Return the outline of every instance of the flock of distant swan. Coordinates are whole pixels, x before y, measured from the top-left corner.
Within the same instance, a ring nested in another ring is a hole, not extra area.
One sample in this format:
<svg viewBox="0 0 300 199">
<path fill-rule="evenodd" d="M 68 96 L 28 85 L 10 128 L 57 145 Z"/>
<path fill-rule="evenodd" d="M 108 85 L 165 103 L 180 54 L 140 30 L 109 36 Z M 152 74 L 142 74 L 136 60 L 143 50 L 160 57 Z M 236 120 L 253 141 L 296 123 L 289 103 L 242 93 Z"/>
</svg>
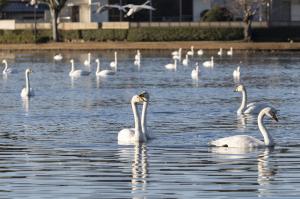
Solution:
<svg viewBox="0 0 300 199">
<path fill-rule="evenodd" d="M 237 115 L 246 114 L 257 115 L 258 127 L 263 137 L 263 141 L 247 135 L 239 135 L 222 138 L 208 143 L 213 146 L 222 147 L 254 148 L 257 147 L 271 147 L 275 145 L 274 141 L 271 135 L 265 127 L 263 121 L 265 116 L 277 121 L 276 109 L 264 103 L 247 103 L 247 92 L 245 87 L 242 83 L 235 88 L 235 92 L 242 92 L 242 101 L 240 106 L 237 111 Z M 144 92 L 133 96 L 131 100 L 131 105 L 134 118 L 134 128 L 121 130 L 118 134 L 118 144 L 128 144 L 143 143 L 153 138 L 147 128 L 147 111 L 150 99 L 149 93 L 144 91 Z M 190 50 L 186 54 L 184 59 L 182 61 L 182 48 L 179 49 L 171 53 L 174 63 L 165 64 L 165 68 L 171 70 L 176 70 L 178 62 L 187 65 L 189 61 L 189 56 L 195 56 L 194 47 L 192 46 Z M 97 68 L 95 74 L 96 76 L 103 77 L 117 74 L 117 52 L 114 52 L 114 59 L 110 64 L 111 69 L 101 70 L 100 65 L 100 60 L 96 59 Z M 33 72 L 29 67 L 25 71 L 25 76 L 26 84 L 20 94 L 22 98 L 29 98 L 34 96 L 34 91 L 30 86 L 29 75 Z M 71 70 L 69 73 L 70 78 L 90 75 L 90 71 L 75 69 L 74 60 L 71 58 Z M 1 61 L 4 65 L 3 75 L 7 75 L 17 73 L 17 69 L 9 68 L 6 60 Z M 200 70 L 197 62 L 191 73 L 191 79 L 198 79 Z M 134 59 L 134 65 L 140 66 L 141 62 L 141 54 L 138 49 Z M 212 56 L 210 60 L 203 62 L 203 67 L 214 67 L 214 57 Z M 233 72 L 233 79 L 240 79 L 240 67 L 238 66 Z M 84 61 L 84 65 L 89 66 L 91 63 L 91 54 L 88 52 L 88 59 Z M 57 61 L 63 60 L 63 56 L 60 53 L 52 57 Z M 141 103 L 143 106 L 141 115 L 140 116 L 137 106 Z M 233 48 L 226 52 L 228 56 L 233 56 Z M 201 49 L 196 52 L 198 56 L 203 56 L 203 50 Z M 223 49 L 220 49 L 217 54 L 221 57 L 223 54 Z"/>
</svg>

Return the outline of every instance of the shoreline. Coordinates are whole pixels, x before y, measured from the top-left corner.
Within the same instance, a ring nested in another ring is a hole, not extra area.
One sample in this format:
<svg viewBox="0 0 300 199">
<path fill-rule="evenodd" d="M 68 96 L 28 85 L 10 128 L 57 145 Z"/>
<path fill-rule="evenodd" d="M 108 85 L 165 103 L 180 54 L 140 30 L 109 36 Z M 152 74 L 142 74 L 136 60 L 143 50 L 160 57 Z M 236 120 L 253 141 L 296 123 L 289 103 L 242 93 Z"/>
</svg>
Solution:
<svg viewBox="0 0 300 199">
<path fill-rule="evenodd" d="M 33 50 L 31 51 L 40 50 L 68 50 L 72 51 L 85 50 L 134 50 L 138 49 L 143 50 L 175 50 L 179 48 L 188 49 L 193 45 L 195 49 L 214 50 L 221 48 L 228 49 L 232 47 L 236 50 L 268 50 L 272 51 L 289 50 L 297 51 L 300 50 L 300 42 L 296 42 L 292 43 L 288 42 L 248 42 L 250 43 L 239 41 L 178 41 L 172 42 L 168 42 L 85 42 L 71 43 L 63 42 L 39 44 L 0 44 L 0 51 L 24 51 Z"/>
</svg>

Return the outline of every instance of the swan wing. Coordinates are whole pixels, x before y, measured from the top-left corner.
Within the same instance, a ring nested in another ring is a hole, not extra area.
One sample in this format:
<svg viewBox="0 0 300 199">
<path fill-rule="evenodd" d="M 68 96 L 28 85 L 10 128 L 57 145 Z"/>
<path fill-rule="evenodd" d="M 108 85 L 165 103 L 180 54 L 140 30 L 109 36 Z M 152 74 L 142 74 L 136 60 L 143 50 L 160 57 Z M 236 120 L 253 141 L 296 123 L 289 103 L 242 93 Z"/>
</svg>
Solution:
<svg viewBox="0 0 300 199">
<path fill-rule="evenodd" d="M 223 138 L 210 142 L 209 144 L 214 146 L 223 147 L 228 147 L 245 148 L 253 148 L 263 146 L 265 146 L 263 142 L 253 137 L 246 135 L 235 135 L 237 136 L 232 136 Z"/>
<path fill-rule="evenodd" d="M 271 107 L 276 113 L 276 109 L 269 105 L 270 104 L 262 103 L 258 103 L 252 102 L 254 103 L 249 103 L 246 108 L 244 112 L 246 114 L 259 114 L 259 113 L 262 109 L 266 107 Z"/>
<path fill-rule="evenodd" d="M 134 128 L 129 128 L 131 129 L 125 129 L 121 130 L 118 134 L 118 144 L 123 144 L 128 145 L 126 144 L 131 144 L 133 143 L 134 135 L 135 133 Z"/>
</svg>

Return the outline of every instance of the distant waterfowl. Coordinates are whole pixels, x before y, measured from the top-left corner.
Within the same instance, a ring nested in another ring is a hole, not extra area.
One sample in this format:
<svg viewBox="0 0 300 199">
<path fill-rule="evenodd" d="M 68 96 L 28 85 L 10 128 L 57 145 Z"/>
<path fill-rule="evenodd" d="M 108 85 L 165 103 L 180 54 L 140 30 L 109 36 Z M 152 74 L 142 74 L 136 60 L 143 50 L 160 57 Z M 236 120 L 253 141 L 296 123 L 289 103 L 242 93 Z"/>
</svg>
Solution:
<svg viewBox="0 0 300 199">
<path fill-rule="evenodd" d="M 100 61 L 101 60 L 97 59 L 95 61 L 97 64 L 96 76 L 100 76 L 103 77 L 111 75 L 115 75 L 117 69 L 116 67 L 114 72 L 114 70 L 100 70 Z"/>
<path fill-rule="evenodd" d="M 177 68 L 177 59 L 174 59 L 174 63 L 170 63 L 165 65 L 165 68 L 171 70 L 176 70 Z"/>
<path fill-rule="evenodd" d="M 201 56 L 205 53 L 204 52 L 202 49 L 199 49 L 197 52 L 198 55 Z"/>
<path fill-rule="evenodd" d="M 233 72 L 233 78 L 237 80 L 240 79 L 240 66 L 238 66 Z"/>
<path fill-rule="evenodd" d="M 57 54 L 52 58 L 56 61 L 61 61 L 63 58 L 62 54 Z"/>
<path fill-rule="evenodd" d="M 189 56 L 190 55 L 186 54 L 185 59 L 183 59 L 182 63 L 184 66 L 188 66 L 189 62 Z"/>
<path fill-rule="evenodd" d="M 150 1 L 146 1 L 145 3 L 140 5 L 128 4 L 123 6 L 123 8 L 129 8 L 128 12 L 124 15 L 125 18 L 130 16 L 137 12 L 138 12 L 144 9 L 149 10 L 154 10 L 156 9 L 151 6 L 146 4 L 150 3 Z"/>
<path fill-rule="evenodd" d="M 239 84 L 234 91 L 237 92 L 242 92 L 242 101 L 240 106 L 238 110 L 237 109 L 237 114 L 257 114 L 265 107 L 271 107 L 271 106 L 265 103 L 251 103 L 247 104 L 247 92 L 245 87 L 243 84 Z"/>
<path fill-rule="evenodd" d="M 214 67 L 214 57 L 212 56 L 210 61 L 205 61 L 203 64 L 204 67 Z"/>
<path fill-rule="evenodd" d="M 84 65 L 86 66 L 90 66 L 91 62 L 91 53 L 88 53 L 88 59 L 84 61 Z"/>
<path fill-rule="evenodd" d="M 69 76 L 72 77 L 88 76 L 90 73 L 89 71 L 79 70 L 75 70 L 74 61 L 73 59 L 70 60 L 71 64 L 71 71 L 69 72 Z"/>
<path fill-rule="evenodd" d="M 224 55 L 223 54 L 223 50 L 224 49 L 220 48 L 217 54 L 220 56 Z"/>
<path fill-rule="evenodd" d="M 22 98 L 25 98 L 34 96 L 34 92 L 32 88 L 30 86 L 29 74 L 33 73 L 32 72 L 32 70 L 28 68 L 28 69 L 25 70 L 25 76 L 26 84 L 25 88 L 22 89 L 21 94 L 20 94 Z"/>
<path fill-rule="evenodd" d="M 234 55 L 233 54 L 233 48 L 231 46 L 229 51 L 227 51 L 227 55 L 230 56 Z"/>
<path fill-rule="evenodd" d="M 194 56 L 194 46 L 191 46 L 191 48 L 187 53 L 187 55 L 192 56 Z"/>
<path fill-rule="evenodd" d="M 276 114 L 276 110 L 270 107 L 265 107 L 267 108 L 262 109 L 259 114 L 257 119 L 258 125 L 258 127 L 262 135 L 263 135 L 264 141 L 259 140 L 253 137 L 246 135 L 237 135 L 219 139 L 211 142 L 210 144 L 214 146 L 223 147 L 229 147 L 246 148 L 267 147 L 271 147 L 275 145 L 274 141 L 271 135 L 267 130 L 264 125 L 263 120 L 265 116 L 267 116 L 278 122 L 278 120 Z"/>
<path fill-rule="evenodd" d="M 16 69 L 8 68 L 8 64 L 6 60 L 5 59 L 1 62 L 3 63 L 5 68 L 4 69 L 2 73 L 4 74 L 2 75 L 13 74 L 17 73 L 17 70 Z"/>
<path fill-rule="evenodd" d="M 118 143 L 121 144 L 131 144 L 147 142 L 147 136 L 144 134 L 142 129 L 146 130 L 145 127 L 143 129 L 142 126 L 139 113 L 137 109 L 137 105 L 138 103 L 142 103 L 147 100 L 144 95 L 144 93 L 143 93 L 139 95 L 134 95 L 131 100 L 131 105 L 134 116 L 134 128 L 129 129 L 125 129 L 121 130 L 118 134 Z M 144 119 L 146 119 L 146 114 L 144 114 Z M 145 126 L 145 122 L 144 120 L 144 124 Z"/>
<path fill-rule="evenodd" d="M 118 65 L 117 60 L 117 53 L 115 50 L 114 55 L 114 62 L 113 60 L 110 64 L 110 67 L 117 67 L 117 63 Z"/>
<path fill-rule="evenodd" d="M 173 57 L 173 59 L 178 59 L 180 62 L 182 58 L 182 48 L 179 48 L 178 51 L 174 51 L 171 53 Z"/>
<path fill-rule="evenodd" d="M 141 54 L 139 50 L 137 50 L 137 54 L 135 56 L 134 65 L 138 66 L 139 67 L 140 67 L 141 59 Z"/>
<path fill-rule="evenodd" d="M 192 70 L 191 74 L 191 78 L 195 80 L 197 80 L 199 77 L 199 66 L 197 62 L 196 64 L 196 68 Z"/>
</svg>

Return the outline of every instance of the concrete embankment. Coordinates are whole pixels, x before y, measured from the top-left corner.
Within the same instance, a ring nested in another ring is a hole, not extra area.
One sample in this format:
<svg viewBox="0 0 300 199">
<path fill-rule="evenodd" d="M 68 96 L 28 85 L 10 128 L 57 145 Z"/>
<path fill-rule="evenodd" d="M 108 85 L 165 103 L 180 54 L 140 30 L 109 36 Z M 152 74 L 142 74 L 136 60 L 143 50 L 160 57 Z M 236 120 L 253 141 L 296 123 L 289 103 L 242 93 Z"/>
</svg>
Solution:
<svg viewBox="0 0 300 199">
<path fill-rule="evenodd" d="M 187 49 L 191 47 L 189 46 L 194 46 L 195 49 L 209 49 L 216 50 L 214 49 L 224 48 L 224 49 L 232 47 L 237 50 L 269 50 L 273 51 L 282 50 L 300 50 L 300 43 L 296 42 L 292 43 L 288 42 L 252 42 L 248 43 L 235 41 L 236 42 L 226 42 L 194 41 L 181 41 L 179 42 L 93 42 L 71 43 L 66 43 L 62 42 L 57 43 L 35 44 L 0 44 L 0 50 L 4 51 L 5 50 L 11 51 L 20 50 L 78 50 L 128 50 L 138 49 L 145 50 L 168 50 L 182 48 Z"/>
</svg>

